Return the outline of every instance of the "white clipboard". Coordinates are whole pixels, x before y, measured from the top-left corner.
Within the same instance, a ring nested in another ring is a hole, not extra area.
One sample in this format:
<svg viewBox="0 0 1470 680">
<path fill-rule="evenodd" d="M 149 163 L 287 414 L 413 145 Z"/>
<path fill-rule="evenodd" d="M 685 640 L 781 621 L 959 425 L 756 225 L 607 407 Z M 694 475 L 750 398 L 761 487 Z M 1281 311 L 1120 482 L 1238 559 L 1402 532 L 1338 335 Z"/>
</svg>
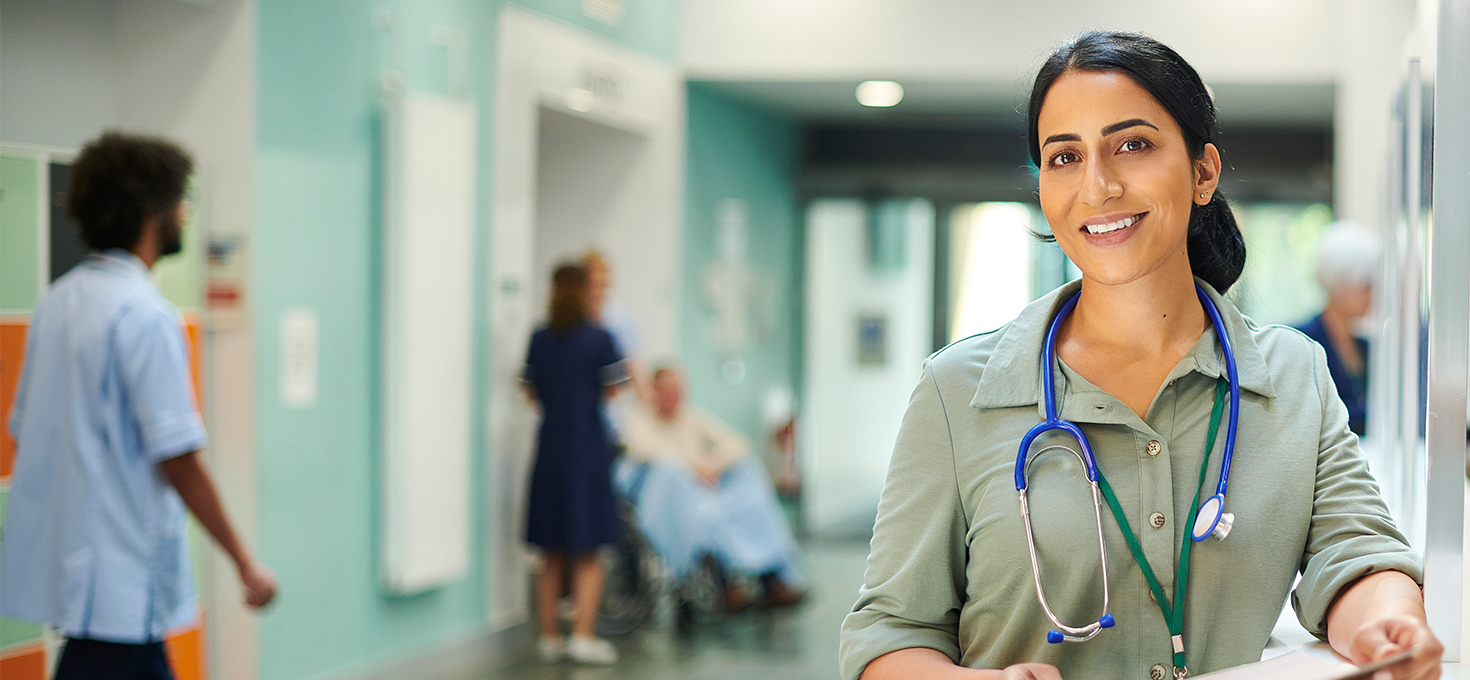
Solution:
<svg viewBox="0 0 1470 680">
<path fill-rule="evenodd" d="M 1239 666 L 1194 677 L 1199 679 L 1222 680 L 1371 680 L 1375 672 L 1412 657 L 1419 650 L 1411 649 L 1361 667 L 1333 658 L 1329 658 L 1298 650 L 1261 662 Z"/>
</svg>

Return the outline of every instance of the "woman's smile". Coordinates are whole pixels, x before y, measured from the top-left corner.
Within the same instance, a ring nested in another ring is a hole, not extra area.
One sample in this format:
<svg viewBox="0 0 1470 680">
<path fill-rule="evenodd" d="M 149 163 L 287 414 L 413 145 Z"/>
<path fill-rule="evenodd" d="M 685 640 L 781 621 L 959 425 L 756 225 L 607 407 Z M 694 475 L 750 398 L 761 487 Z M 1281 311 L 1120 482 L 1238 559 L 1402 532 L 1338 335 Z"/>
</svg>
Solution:
<svg viewBox="0 0 1470 680">
<path fill-rule="evenodd" d="M 1080 229 L 1085 235 L 1089 245 L 1100 247 L 1114 246 L 1123 243 L 1137 233 L 1148 212 L 1139 213 L 1114 213 L 1086 219 Z"/>
</svg>

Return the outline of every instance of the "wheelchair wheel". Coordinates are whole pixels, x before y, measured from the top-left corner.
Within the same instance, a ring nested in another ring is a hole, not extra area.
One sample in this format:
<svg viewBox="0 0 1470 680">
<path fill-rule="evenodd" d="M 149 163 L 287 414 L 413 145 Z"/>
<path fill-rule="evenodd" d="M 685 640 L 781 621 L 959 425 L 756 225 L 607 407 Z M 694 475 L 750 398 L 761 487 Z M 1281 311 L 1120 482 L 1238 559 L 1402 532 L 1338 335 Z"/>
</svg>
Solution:
<svg viewBox="0 0 1470 680">
<path fill-rule="evenodd" d="M 693 626 L 701 616 L 710 616 L 722 614 L 725 610 L 725 600 L 726 580 L 723 570 L 714 556 L 706 554 L 698 566 L 689 573 L 681 582 L 678 588 L 678 611 L 676 622 L 679 630 L 686 630 Z"/>
<path fill-rule="evenodd" d="M 661 566 L 652 548 L 639 530 L 631 503 L 619 502 L 617 511 L 624 535 L 614 549 L 604 552 L 602 559 L 604 568 L 604 589 L 597 622 L 597 630 L 600 635 L 613 636 L 626 635 L 645 623 L 654 611 L 658 579 Z"/>
</svg>

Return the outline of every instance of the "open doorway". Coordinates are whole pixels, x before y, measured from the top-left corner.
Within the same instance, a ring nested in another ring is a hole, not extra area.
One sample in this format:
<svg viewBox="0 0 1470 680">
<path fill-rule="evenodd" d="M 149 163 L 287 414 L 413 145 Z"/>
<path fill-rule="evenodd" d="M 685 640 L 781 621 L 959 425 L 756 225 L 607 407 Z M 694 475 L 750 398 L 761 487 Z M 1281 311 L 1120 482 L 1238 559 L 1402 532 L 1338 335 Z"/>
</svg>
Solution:
<svg viewBox="0 0 1470 680">
<path fill-rule="evenodd" d="M 637 220 L 637 197 L 628 190 L 636 180 L 636 169 L 647 147 L 647 137 L 540 106 L 535 197 L 534 244 L 535 260 L 531 290 L 533 303 L 547 300 L 550 273 L 559 263 L 578 258 L 590 249 L 609 251 L 626 233 L 619 223 Z"/>
</svg>

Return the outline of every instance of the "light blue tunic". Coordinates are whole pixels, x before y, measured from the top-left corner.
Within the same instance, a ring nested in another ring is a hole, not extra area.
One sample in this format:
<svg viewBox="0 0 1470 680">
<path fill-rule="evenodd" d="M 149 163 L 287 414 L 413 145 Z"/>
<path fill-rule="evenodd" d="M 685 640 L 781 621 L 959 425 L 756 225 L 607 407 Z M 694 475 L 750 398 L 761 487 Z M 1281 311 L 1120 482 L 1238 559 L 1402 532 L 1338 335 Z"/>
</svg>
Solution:
<svg viewBox="0 0 1470 680">
<path fill-rule="evenodd" d="M 179 313 L 160 293 L 142 262 L 126 251 L 114 250 L 92 256 L 56 282 L 34 308 L 20 383 L 9 425 L 18 447 L 0 558 L 0 616 L 46 623 L 71 636 L 132 644 L 160 640 L 167 629 L 191 622 L 196 613 L 181 500 L 156 464 L 206 446 L 206 433 L 195 405 Z"/>
</svg>

